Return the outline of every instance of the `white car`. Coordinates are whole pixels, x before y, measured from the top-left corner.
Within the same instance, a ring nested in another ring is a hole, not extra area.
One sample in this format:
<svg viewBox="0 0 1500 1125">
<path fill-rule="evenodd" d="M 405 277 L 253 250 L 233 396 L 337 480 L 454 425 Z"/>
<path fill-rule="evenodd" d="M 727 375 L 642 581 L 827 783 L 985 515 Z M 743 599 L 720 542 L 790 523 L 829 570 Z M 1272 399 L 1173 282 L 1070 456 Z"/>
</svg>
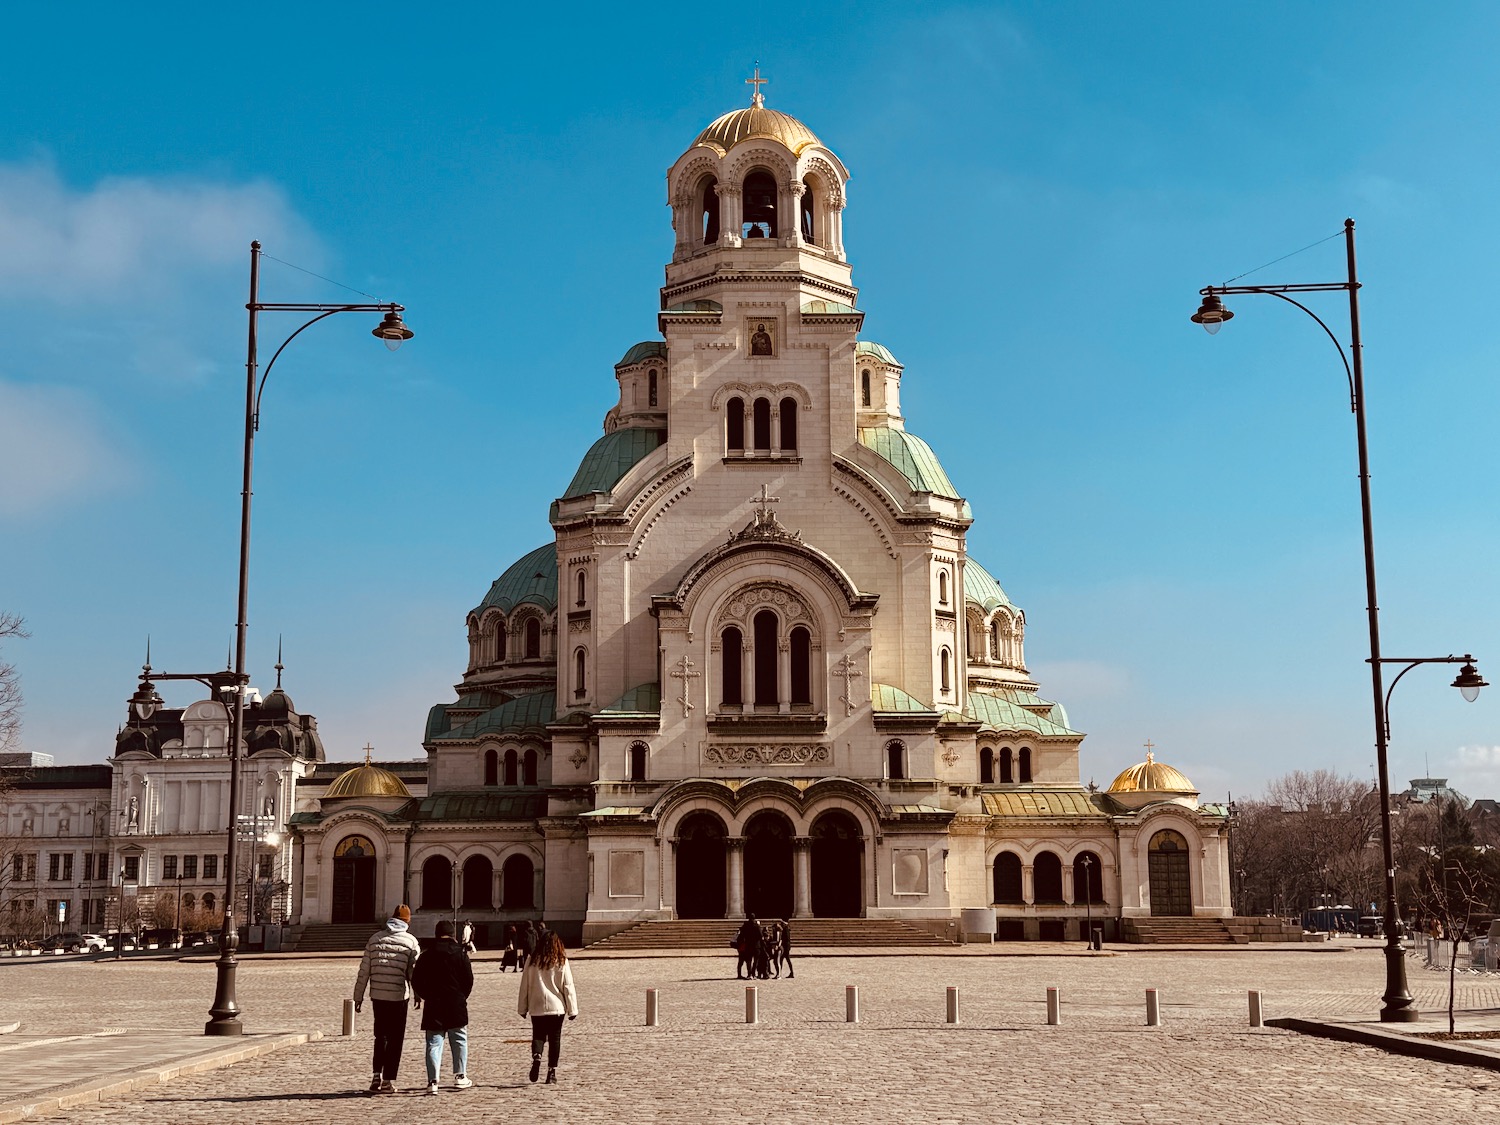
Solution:
<svg viewBox="0 0 1500 1125">
<path fill-rule="evenodd" d="M 103 936 L 96 934 L 81 934 L 83 952 L 95 952 L 102 951 L 108 948 L 108 944 L 106 940 Z"/>
</svg>

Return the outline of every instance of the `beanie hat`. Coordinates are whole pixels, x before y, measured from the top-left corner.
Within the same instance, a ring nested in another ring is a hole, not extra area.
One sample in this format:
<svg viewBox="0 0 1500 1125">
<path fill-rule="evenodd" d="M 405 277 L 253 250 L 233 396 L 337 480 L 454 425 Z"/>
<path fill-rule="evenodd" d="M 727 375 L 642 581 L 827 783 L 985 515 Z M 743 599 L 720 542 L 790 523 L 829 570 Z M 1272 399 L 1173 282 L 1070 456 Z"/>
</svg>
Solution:
<svg viewBox="0 0 1500 1125">
<path fill-rule="evenodd" d="M 402 904 L 395 909 L 392 916 L 404 922 L 409 922 L 411 915 L 408 905 Z"/>
</svg>

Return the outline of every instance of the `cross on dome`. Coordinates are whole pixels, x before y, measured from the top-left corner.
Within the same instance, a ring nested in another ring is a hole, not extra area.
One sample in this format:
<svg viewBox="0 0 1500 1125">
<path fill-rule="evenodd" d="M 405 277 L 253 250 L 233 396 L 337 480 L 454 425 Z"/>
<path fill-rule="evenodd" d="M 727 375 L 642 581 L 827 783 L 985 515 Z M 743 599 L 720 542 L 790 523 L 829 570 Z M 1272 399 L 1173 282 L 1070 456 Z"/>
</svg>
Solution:
<svg viewBox="0 0 1500 1125">
<path fill-rule="evenodd" d="M 751 84 L 754 88 L 751 104 L 753 108 L 762 108 L 764 104 L 764 97 L 759 87 L 769 81 L 760 77 L 759 64 L 757 59 L 754 65 L 754 77 L 745 80 L 746 84 Z"/>
<path fill-rule="evenodd" d="M 364 764 L 368 767 L 371 763 L 371 756 L 374 749 L 368 741 L 366 745 L 363 749 L 365 754 L 365 759 Z"/>
<path fill-rule="evenodd" d="M 1144 745 L 1147 751 L 1146 760 L 1148 764 L 1153 763 L 1154 759 L 1153 752 L 1155 744 L 1148 739 Z"/>
</svg>

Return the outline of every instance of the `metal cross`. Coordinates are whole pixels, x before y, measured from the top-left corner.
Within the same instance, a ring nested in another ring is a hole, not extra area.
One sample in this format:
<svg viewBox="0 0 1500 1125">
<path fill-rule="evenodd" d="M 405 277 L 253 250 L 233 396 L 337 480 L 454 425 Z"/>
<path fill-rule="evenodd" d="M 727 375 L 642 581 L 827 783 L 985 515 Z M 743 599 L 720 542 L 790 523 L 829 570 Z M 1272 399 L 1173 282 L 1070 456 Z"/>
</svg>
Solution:
<svg viewBox="0 0 1500 1125">
<path fill-rule="evenodd" d="M 767 485 L 763 483 L 758 495 L 751 498 L 751 503 L 756 506 L 757 522 L 764 522 L 772 515 L 769 505 L 780 502 L 780 497 L 771 496 Z"/>
<path fill-rule="evenodd" d="M 672 671 L 669 675 L 682 681 L 682 691 L 679 701 L 683 708 L 684 717 L 694 709 L 690 696 L 690 684 L 693 679 L 701 678 L 702 673 L 696 670 L 694 664 L 687 656 L 683 656 L 677 663 L 677 670 Z"/>
<path fill-rule="evenodd" d="M 846 716 L 852 714 L 855 705 L 852 696 L 852 682 L 856 679 L 863 677 L 858 668 L 857 662 L 851 659 L 850 655 L 846 653 L 834 667 L 834 674 L 843 678 L 845 682 L 845 686 L 842 701 L 846 708 Z"/>
<path fill-rule="evenodd" d="M 373 747 L 367 742 L 366 746 L 363 748 L 365 753 L 365 765 L 368 766 L 371 762 L 371 755 L 373 751 Z"/>
<path fill-rule="evenodd" d="M 759 72 L 759 65 L 758 60 L 755 63 L 754 78 L 745 80 L 747 84 L 751 84 L 754 88 L 752 100 L 752 106 L 758 107 L 763 105 L 763 95 L 760 90 L 759 86 L 768 82 L 768 80 L 761 78 Z"/>
<path fill-rule="evenodd" d="M 1148 763 L 1153 761 L 1153 757 L 1154 743 L 1148 739 L 1144 745 L 1147 751 L 1147 759 Z"/>
</svg>

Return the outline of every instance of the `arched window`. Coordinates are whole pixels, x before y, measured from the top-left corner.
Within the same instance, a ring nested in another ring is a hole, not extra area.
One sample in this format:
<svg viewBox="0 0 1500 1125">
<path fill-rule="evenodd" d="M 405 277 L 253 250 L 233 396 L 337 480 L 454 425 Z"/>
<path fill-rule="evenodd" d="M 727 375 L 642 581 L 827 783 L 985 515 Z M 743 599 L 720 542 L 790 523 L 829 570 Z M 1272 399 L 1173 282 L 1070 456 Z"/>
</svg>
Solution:
<svg viewBox="0 0 1500 1125">
<path fill-rule="evenodd" d="M 1000 784 L 1014 784 L 1013 752 L 1011 748 L 1007 747 L 1002 749 L 1000 757 Z"/>
<path fill-rule="evenodd" d="M 989 747 L 981 747 L 979 754 L 979 779 L 981 784 L 990 784 L 994 782 L 994 757 L 993 750 Z"/>
<path fill-rule="evenodd" d="M 940 652 L 940 691 L 944 694 L 950 693 L 952 689 L 951 682 L 951 653 L 947 647 L 943 647 Z"/>
<path fill-rule="evenodd" d="M 756 705 L 775 705 L 779 702 L 778 689 L 778 622 L 775 614 L 769 610 L 762 610 L 753 618 L 753 659 L 754 701 Z"/>
<path fill-rule="evenodd" d="M 702 246 L 716 245 L 720 237 L 720 213 L 716 179 L 711 177 L 704 181 L 700 194 L 700 214 Z"/>
<path fill-rule="evenodd" d="M 576 574 L 576 604 L 581 607 L 586 604 L 586 572 L 580 569 Z"/>
<path fill-rule="evenodd" d="M 778 238 L 777 205 L 778 188 L 771 174 L 763 170 L 756 170 L 745 178 L 742 189 L 743 213 L 742 236 L 747 239 L 768 238 Z"/>
<path fill-rule="evenodd" d="M 743 666 L 743 640 L 741 632 L 737 627 L 730 626 L 725 629 L 721 636 L 722 681 L 721 688 L 721 700 L 724 705 L 739 706 L 743 704 L 742 686 Z"/>
<path fill-rule="evenodd" d="M 887 768 L 887 777 L 895 781 L 906 778 L 905 748 L 903 743 L 898 740 L 893 740 L 886 746 Z"/>
<path fill-rule="evenodd" d="M 539 659 L 541 654 L 541 621 L 535 617 L 529 617 L 526 622 L 525 626 L 524 645 L 525 659 Z"/>
<path fill-rule="evenodd" d="M 779 407 L 781 432 L 780 437 L 780 449 L 785 450 L 796 450 L 798 446 L 797 421 L 797 414 L 798 406 L 795 400 L 789 396 L 781 400 Z"/>
<path fill-rule="evenodd" d="M 1043 851 L 1035 857 L 1033 866 L 1034 894 L 1033 901 L 1040 903 L 1059 903 L 1063 902 L 1062 887 L 1062 869 L 1060 857 L 1050 851 Z"/>
<path fill-rule="evenodd" d="M 658 404 L 658 373 L 655 369 L 651 369 L 648 373 L 648 407 L 656 407 Z"/>
<path fill-rule="evenodd" d="M 646 744 L 641 742 L 634 742 L 629 749 L 629 780 L 633 782 L 643 782 L 647 781 L 646 772 L 647 768 L 648 748 Z"/>
<path fill-rule="evenodd" d="M 190 913 L 196 909 L 197 902 L 195 895 L 191 893 L 186 893 L 182 899 L 182 908 L 185 913 Z"/>
<path fill-rule="evenodd" d="M 536 786 L 538 782 L 538 756 L 536 751 L 532 749 L 527 749 L 522 757 L 521 762 L 522 784 L 526 786 Z"/>
<path fill-rule="evenodd" d="M 801 196 L 801 213 L 800 217 L 801 237 L 807 243 L 816 245 L 815 226 L 815 189 L 810 181 L 804 181 L 804 190 Z"/>
<path fill-rule="evenodd" d="M 1032 782 L 1032 755 L 1030 749 L 1022 747 L 1019 752 L 1018 758 L 1019 762 L 1019 781 L 1024 784 Z"/>
<path fill-rule="evenodd" d="M 514 786 L 518 784 L 518 757 L 515 749 L 508 749 L 504 756 L 504 785 L 509 786 Z"/>
<path fill-rule="evenodd" d="M 451 909 L 453 905 L 452 895 L 453 868 L 449 860 L 441 856 L 432 856 L 425 861 L 422 868 L 422 890 L 421 909 Z"/>
<path fill-rule="evenodd" d="M 485 750 L 484 761 L 484 786 L 494 786 L 498 784 L 499 776 L 499 757 L 497 751 L 493 749 Z"/>
<path fill-rule="evenodd" d="M 504 618 L 497 616 L 494 620 L 494 659 L 496 663 L 504 661 L 507 655 L 507 624 Z"/>
<path fill-rule="evenodd" d="M 731 452 L 743 452 L 745 448 L 745 412 L 744 401 L 738 397 L 732 397 L 726 405 L 726 447 Z"/>
<path fill-rule="evenodd" d="M 945 570 L 940 570 L 938 575 L 939 605 L 945 605 L 949 604 L 949 583 L 948 572 Z"/>
<path fill-rule="evenodd" d="M 1102 875 L 1102 865 L 1097 854 L 1085 851 L 1076 857 L 1073 864 L 1074 874 L 1074 902 L 1098 905 L 1104 902 Z"/>
<path fill-rule="evenodd" d="M 205 911 L 212 912 L 216 910 L 216 898 L 215 893 L 208 892 L 203 895 L 202 904 Z"/>
<path fill-rule="evenodd" d="M 769 400 L 764 398 L 758 398 L 754 400 L 752 410 L 753 448 L 758 451 L 769 451 L 771 447 L 771 405 Z"/>
<path fill-rule="evenodd" d="M 860 396 L 861 406 L 867 408 L 872 405 L 871 372 L 867 369 L 861 370 L 860 385 Z"/>
<path fill-rule="evenodd" d="M 463 864 L 461 882 L 461 907 L 465 909 L 491 909 L 493 905 L 493 866 L 487 857 L 476 855 L 468 858 Z"/>
<path fill-rule="evenodd" d="M 575 650 L 574 657 L 574 682 L 575 686 L 574 693 L 575 698 L 581 699 L 586 696 L 586 653 L 584 648 L 580 647 Z"/>
<path fill-rule="evenodd" d="M 991 659 L 995 662 L 999 663 L 1003 662 L 1003 650 L 1000 619 L 998 618 L 992 623 L 991 634 Z"/>
<path fill-rule="evenodd" d="M 504 861 L 502 868 L 503 900 L 502 909 L 510 910 L 531 909 L 534 904 L 534 868 L 530 859 L 524 855 L 514 854 Z"/>
<path fill-rule="evenodd" d="M 790 656 L 791 700 L 792 705 L 809 705 L 813 703 L 811 681 L 811 634 L 806 628 L 799 626 L 792 630 L 790 637 Z"/>
<path fill-rule="evenodd" d="M 1023 902 L 1022 864 L 1018 856 L 1010 852 L 1001 852 L 995 858 L 993 879 L 994 887 L 994 902 L 998 904 L 1018 904 Z"/>
</svg>

